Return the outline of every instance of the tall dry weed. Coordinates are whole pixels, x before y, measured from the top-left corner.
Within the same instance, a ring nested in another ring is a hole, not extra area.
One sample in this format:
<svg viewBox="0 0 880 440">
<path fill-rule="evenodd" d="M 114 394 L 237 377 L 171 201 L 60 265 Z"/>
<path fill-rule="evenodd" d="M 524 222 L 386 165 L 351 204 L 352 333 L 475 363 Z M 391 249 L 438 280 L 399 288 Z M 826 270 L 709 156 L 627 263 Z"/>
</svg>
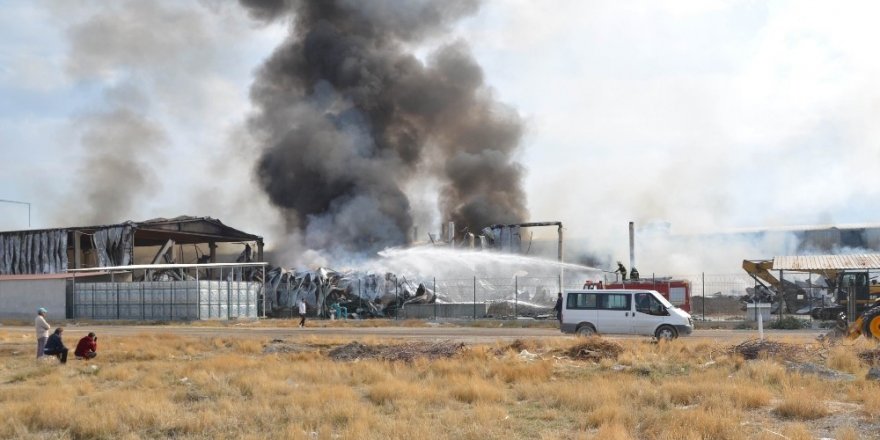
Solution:
<svg viewBox="0 0 880 440">
<path fill-rule="evenodd" d="M 834 433 L 834 438 L 837 440 L 859 440 L 860 438 L 859 434 L 857 430 L 851 426 L 844 426 L 836 429 Z"/>
<path fill-rule="evenodd" d="M 654 440 L 697 439 L 730 440 L 737 440 L 750 438 L 742 428 L 740 422 L 742 414 L 737 411 L 720 412 L 697 407 L 692 409 L 674 410 L 667 412 L 646 411 L 639 427 L 641 438 Z"/>
<path fill-rule="evenodd" d="M 627 427 L 619 424 L 610 423 L 601 425 L 601 426 L 592 438 L 598 440 L 633 440 L 634 438 Z"/>
<path fill-rule="evenodd" d="M 812 420 L 824 417 L 828 415 L 829 411 L 821 396 L 801 389 L 790 389 L 783 392 L 783 400 L 773 411 L 780 416 L 787 419 Z"/>
<path fill-rule="evenodd" d="M 858 357 L 857 352 L 850 346 L 838 346 L 833 348 L 830 352 L 826 363 L 829 368 L 853 374 L 863 373 L 865 369 Z"/>
<path fill-rule="evenodd" d="M 592 411 L 587 414 L 584 420 L 588 427 L 594 428 L 606 425 L 615 425 L 622 426 L 628 429 L 635 428 L 637 421 L 637 414 L 633 409 L 619 402 L 607 403 L 602 404 Z"/>
<path fill-rule="evenodd" d="M 478 402 L 498 402 L 504 399 L 504 394 L 500 386 L 496 383 L 477 378 L 463 379 L 455 378 L 449 382 L 449 392 L 452 397 L 460 402 L 472 404 Z"/>
<path fill-rule="evenodd" d="M 334 362 L 325 355 L 329 348 L 350 342 L 349 338 L 310 336 L 296 341 L 308 349 L 297 353 L 262 353 L 263 341 L 256 338 L 208 338 L 145 334 L 137 337 L 107 337 L 98 359 L 85 362 L 35 364 L 31 358 L 0 350 L 0 411 L 6 422 L 0 425 L 0 438 L 331 438 L 388 439 L 431 438 L 477 439 L 496 438 L 721 439 L 773 438 L 762 434 L 764 427 L 791 436 L 801 435 L 798 409 L 784 409 L 787 401 L 845 400 L 859 406 L 858 415 L 874 422 L 880 411 L 880 385 L 862 380 L 849 383 L 831 382 L 818 376 L 787 372 L 783 364 L 769 360 L 744 361 L 736 357 L 717 357 L 718 347 L 710 342 L 683 339 L 654 345 L 640 340 L 621 340 L 622 356 L 631 368 L 613 360 L 597 363 L 552 356 L 580 342 L 572 338 L 547 338 L 534 346 L 543 359 L 523 361 L 515 350 L 498 350 L 500 345 L 476 347 L 453 359 L 417 359 L 411 363 L 364 360 L 352 363 Z M 868 439 L 869 433 L 857 424 L 834 433 L 838 437 L 855 434 Z M 852 359 L 842 352 L 834 362 L 844 365 Z M 30 349 L 32 340 L 8 342 Z M 52 404 L 36 396 L 42 396 L 51 388 Z M 89 408 L 85 415 L 69 408 Z M 394 344 L 377 338 L 371 343 Z"/>
</svg>

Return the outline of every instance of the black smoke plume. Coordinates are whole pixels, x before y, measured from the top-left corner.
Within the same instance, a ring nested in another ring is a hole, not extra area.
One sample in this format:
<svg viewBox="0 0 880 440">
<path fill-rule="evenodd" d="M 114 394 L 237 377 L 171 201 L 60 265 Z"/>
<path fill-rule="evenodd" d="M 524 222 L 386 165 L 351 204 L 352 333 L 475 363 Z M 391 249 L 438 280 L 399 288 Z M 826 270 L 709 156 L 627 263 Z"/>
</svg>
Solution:
<svg viewBox="0 0 880 440">
<path fill-rule="evenodd" d="M 369 1 L 355 0 L 285 0 L 263 1 L 241 0 L 252 16 L 261 20 L 292 19 L 290 35 L 258 71 L 250 94 L 259 111 L 250 121 L 251 130 L 264 146 L 256 168 L 256 177 L 274 204 L 286 210 L 290 228 L 303 232 L 306 246 L 319 249 L 362 252 L 407 243 L 413 223 L 410 202 L 403 188 L 414 179 L 433 177 L 441 183 L 438 201 L 443 220 L 454 220 L 457 226 L 477 230 L 489 224 L 523 221 L 527 216 L 525 195 L 522 188 L 523 168 L 514 160 L 523 131 L 521 119 L 514 111 L 496 102 L 485 84 L 482 71 L 462 41 L 444 44 L 420 61 L 413 49 L 430 38 L 445 35 L 455 21 L 478 10 L 474 0 Z"/>
</svg>

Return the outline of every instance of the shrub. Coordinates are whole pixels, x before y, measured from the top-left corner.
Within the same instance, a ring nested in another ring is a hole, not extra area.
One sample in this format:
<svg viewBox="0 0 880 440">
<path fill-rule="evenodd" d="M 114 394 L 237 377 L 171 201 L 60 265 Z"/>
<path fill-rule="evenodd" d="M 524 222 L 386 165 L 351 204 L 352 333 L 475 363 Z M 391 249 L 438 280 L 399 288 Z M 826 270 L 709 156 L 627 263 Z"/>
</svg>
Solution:
<svg viewBox="0 0 880 440">
<path fill-rule="evenodd" d="M 772 329 L 792 330 L 805 328 L 804 322 L 800 319 L 792 316 L 785 316 L 770 323 L 768 327 Z"/>
<path fill-rule="evenodd" d="M 827 416 L 829 413 L 823 401 L 815 396 L 804 391 L 792 390 L 785 393 L 782 402 L 776 407 L 775 412 L 781 417 L 790 419 L 813 420 Z"/>
</svg>

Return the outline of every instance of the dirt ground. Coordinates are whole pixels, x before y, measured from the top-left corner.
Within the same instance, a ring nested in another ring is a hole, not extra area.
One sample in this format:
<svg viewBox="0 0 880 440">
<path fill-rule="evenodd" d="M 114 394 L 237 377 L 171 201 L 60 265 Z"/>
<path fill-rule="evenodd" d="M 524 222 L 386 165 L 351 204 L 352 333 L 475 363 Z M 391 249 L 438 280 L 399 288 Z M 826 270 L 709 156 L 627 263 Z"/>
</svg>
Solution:
<svg viewBox="0 0 880 440">
<path fill-rule="evenodd" d="M 66 339 L 73 340 L 93 331 L 104 336 L 128 336 L 147 333 L 152 334 L 169 334 L 182 336 L 262 338 L 282 338 L 291 339 L 321 337 L 340 337 L 354 340 L 377 339 L 439 341 L 452 341 L 470 344 L 491 343 L 521 339 L 536 339 L 564 337 L 558 329 L 544 328 L 532 328 L 478 327 L 447 325 L 438 325 L 423 327 L 391 326 L 387 327 L 266 327 L 259 323 L 248 323 L 226 324 L 220 322 L 194 325 L 113 325 L 64 323 Z M 697 330 L 685 339 L 691 340 L 722 341 L 736 343 L 758 336 L 755 330 L 729 330 L 707 329 Z M 811 341 L 828 330 L 764 330 L 767 337 L 784 337 L 790 340 Z M 0 329 L 11 332 L 33 333 L 33 326 L 7 326 Z M 643 336 L 607 335 L 608 339 L 650 339 Z"/>
<path fill-rule="evenodd" d="M 65 366 L 33 361 L 33 328 L 28 325 L 0 325 L 0 410 L 9 422 L 0 429 L 0 438 L 376 438 L 538 438 L 655 439 L 702 438 L 739 440 L 788 438 L 792 440 L 877 438 L 880 427 L 880 384 L 865 377 L 880 350 L 870 341 L 816 340 L 821 331 L 766 331 L 766 341 L 755 341 L 756 330 L 700 330 L 673 343 L 632 336 L 577 338 L 546 327 L 504 327 L 508 323 L 340 322 L 313 321 L 303 329 L 282 321 L 137 325 L 52 322 L 65 327 L 64 339 L 70 345 L 90 330 L 100 335 L 99 358 L 91 362 L 71 361 Z M 84 405 L 110 417 L 83 417 L 71 408 Z M 51 401 L 29 398 L 49 386 L 56 390 Z M 867 347 L 872 356 L 861 356 Z"/>
</svg>

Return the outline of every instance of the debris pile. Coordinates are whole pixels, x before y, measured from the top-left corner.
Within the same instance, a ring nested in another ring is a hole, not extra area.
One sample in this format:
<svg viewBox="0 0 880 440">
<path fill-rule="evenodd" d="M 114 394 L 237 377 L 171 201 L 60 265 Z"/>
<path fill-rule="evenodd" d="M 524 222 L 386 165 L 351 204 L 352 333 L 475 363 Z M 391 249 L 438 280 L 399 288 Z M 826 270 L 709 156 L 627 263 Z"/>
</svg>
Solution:
<svg viewBox="0 0 880 440">
<path fill-rule="evenodd" d="M 498 356 L 503 356 L 506 352 L 511 351 L 516 353 L 520 353 L 525 350 L 529 351 L 537 351 L 540 345 L 534 342 L 536 341 L 527 341 L 520 339 L 516 339 L 510 343 L 501 347 L 499 347 L 494 350 L 494 354 Z"/>
<path fill-rule="evenodd" d="M 517 352 L 530 348 L 534 349 L 534 344 L 529 343 L 521 339 L 516 339 L 506 347 L 502 350 L 511 350 Z"/>
<path fill-rule="evenodd" d="M 751 339 L 730 348 L 727 353 L 740 355 L 747 360 L 752 360 L 762 358 L 773 358 L 789 360 L 795 360 L 803 358 L 807 351 L 803 347 L 792 344 L 767 340 Z"/>
<path fill-rule="evenodd" d="M 268 308 L 273 314 L 283 316 L 302 298 L 311 310 L 316 310 L 318 316 L 327 317 L 332 307 L 344 307 L 349 313 L 358 317 L 379 317 L 390 316 L 400 307 L 407 304 L 433 303 L 437 298 L 433 291 L 421 283 L 417 283 L 391 273 L 380 275 L 372 273 L 335 271 L 324 267 L 313 271 L 298 271 L 278 267 L 268 272 L 266 285 Z"/>
<path fill-rule="evenodd" d="M 432 343 L 413 342 L 396 345 L 366 345 L 355 341 L 345 345 L 337 347 L 329 351 L 328 356 L 335 361 L 355 361 L 369 359 L 410 362 L 417 358 L 439 359 L 452 357 L 465 349 L 465 344 L 447 341 Z"/>
<path fill-rule="evenodd" d="M 787 371 L 805 374 L 815 375 L 827 380 L 844 381 L 851 381 L 856 379 L 854 375 L 842 372 L 811 362 L 794 362 L 786 361 L 785 366 Z"/>
<path fill-rule="evenodd" d="M 598 338 L 589 338 L 584 342 L 580 343 L 566 350 L 566 354 L 573 359 L 597 362 L 603 359 L 616 359 L 623 350 L 623 346 L 618 343 Z"/>
<path fill-rule="evenodd" d="M 546 286 L 530 286 L 535 292 L 531 294 L 524 288 L 518 290 L 515 300 L 503 299 L 514 295 L 508 284 L 494 285 L 489 280 L 481 279 L 467 282 L 465 286 L 448 285 L 439 287 L 437 293 L 427 285 L 436 285 L 432 278 L 416 278 L 388 272 L 381 274 L 363 271 L 338 271 L 326 268 L 300 271 L 277 267 L 266 273 L 267 311 L 271 316 L 292 316 L 297 301 L 301 298 L 307 303 L 309 310 L 321 317 L 329 317 L 333 310 L 345 309 L 348 317 L 359 318 L 395 316 L 400 308 L 413 304 L 423 304 L 469 302 L 474 298 L 473 289 L 480 291 L 480 298 L 489 304 L 488 315 L 494 317 L 526 316 L 537 318 L 551 318 L 552 307 L 555 301 L 555 294 Z"/>
<path fill-rule="evenodd" d="M 861 351 L 858 354 L 859 359 L 869 365 L 880 365 L 880 348 L 876 348 L 874 349 Z"/>
</svg>

